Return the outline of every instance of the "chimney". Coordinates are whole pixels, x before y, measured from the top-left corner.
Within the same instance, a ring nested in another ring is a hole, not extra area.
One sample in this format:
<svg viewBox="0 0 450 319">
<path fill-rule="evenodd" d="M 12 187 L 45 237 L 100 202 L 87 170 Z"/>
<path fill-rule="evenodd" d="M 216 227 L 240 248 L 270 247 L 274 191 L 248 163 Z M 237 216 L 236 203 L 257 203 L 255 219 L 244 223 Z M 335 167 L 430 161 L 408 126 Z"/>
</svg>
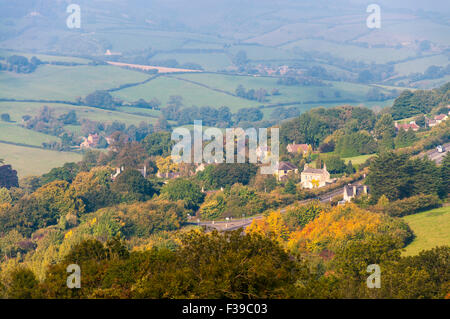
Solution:
<svg viewBox="0 0 450 319">
<path fill-rule="evenodd" d="M 353 185 L 353 196 L 356 197 L 357 193 L 356 195 L 357 186 L 355 185 Z"/>
</svg>

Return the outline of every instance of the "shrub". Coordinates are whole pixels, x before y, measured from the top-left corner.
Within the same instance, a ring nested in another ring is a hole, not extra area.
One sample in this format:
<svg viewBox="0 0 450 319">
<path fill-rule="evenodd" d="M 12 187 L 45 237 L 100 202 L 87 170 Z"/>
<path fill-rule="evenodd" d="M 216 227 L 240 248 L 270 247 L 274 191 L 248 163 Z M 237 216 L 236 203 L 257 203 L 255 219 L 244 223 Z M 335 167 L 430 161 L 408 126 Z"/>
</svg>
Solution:
<svg viewBox="0 0 450 319">
<path fill-rule="evenodd" d="M 441 203 L 437 195 L 433 195 L 422 194 L 389 203 L 383 207 L 378 207 L 377 210 L 384 212 L 391 216 L 398 217 L 414 214 L 434 208 L 439 207 Z"/>
</svg>

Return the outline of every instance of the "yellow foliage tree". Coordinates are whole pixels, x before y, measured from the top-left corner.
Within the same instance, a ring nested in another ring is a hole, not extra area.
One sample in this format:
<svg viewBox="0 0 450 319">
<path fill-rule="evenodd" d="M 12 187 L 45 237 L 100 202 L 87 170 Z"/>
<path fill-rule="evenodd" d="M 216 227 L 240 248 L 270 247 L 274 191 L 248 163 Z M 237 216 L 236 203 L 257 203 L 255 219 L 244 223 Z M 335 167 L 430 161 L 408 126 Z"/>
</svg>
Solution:
<svg viewBox="0 0 450 319">
<path fill-rule="evenodd" d="M 268 216 L 258 220 L 254 219 L 252 223 L 246 230 L 247 233 L 252 234 L 258 234 L 270 237 L 280 243 L 284 243 L 285 241 L 289 239 L 290 235 L 288 228 L 285 224 L 279 211 L 275 211 L 268 214 Z"/>
<path fill-rule="evenodd" d="M 382 215 L 366 211 L 359 208 L 353 204 L 342 206 L 338 206 L 332 209 L 328 212 L 324 211 L 319 214 L 319 216 L 305 226 L 302 230 L 294 232 L 291 235 L 288 244 L 289 249 L 301 248 L 311 251 L 318 251 L 340 243 L 351 238 L 356 238 L 356 237 L 378 232 L 382 223 Z"/>
<path fill-rule="evenodd" d="M 313 179 L 312 178 L 311 183 L 313 186 L 313 187 L 318 188 L 319 186 L 319 180 Z"/>
<path fill-rule="evenodd" d="M 164 173 L 177 172 L 179 168 L 177 164 L 173 162 L 171 156 L 167 156 L 169 157 L 159 157 L 156 159 L 156 163 L 158 170 L 160 173 Z"/>
</svg>

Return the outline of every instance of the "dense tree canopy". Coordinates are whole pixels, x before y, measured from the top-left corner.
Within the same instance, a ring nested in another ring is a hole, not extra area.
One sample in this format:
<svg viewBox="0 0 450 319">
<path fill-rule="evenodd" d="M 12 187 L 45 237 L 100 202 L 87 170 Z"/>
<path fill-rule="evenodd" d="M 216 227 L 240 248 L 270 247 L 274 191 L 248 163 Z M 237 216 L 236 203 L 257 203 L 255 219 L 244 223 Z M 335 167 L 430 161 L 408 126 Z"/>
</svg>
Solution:
<svg viewBox="0 0 450 319">
<path fill-rule="evenodd" d="M 143 201 L 149 199 L 155 192 L 151 183 L 146 179 L 143 176 L 140 172 L 134 169 L 125 169 L 115 180 L 111 188 L 114 191 L 121 194 L 125 198 L 128 200 L 136 200 Z"/>
<path fill-rule="evenodd" d="M 216 189 L 223 187 L 230 186 L 236 183 L 240 183 L 246 186 L 250 181 L 256 174 L 257 170 L 257 166 L 253 164 L 247 163 L 235 163 L 237 164 L 221 163 L 223 164 L 209 166 L 210 168 L 206 169 L 197 176 L 202 180 L 206 185 Z"/>
<path fill-rule="evenodd" d="M 432 109 L 440 104 L 445 105 L 449 103 L 450 82 L 437 89 L 431 90 L 419 90 L 412 92 L 408 90 L 402 92 L 400 96 L 395 100 L 391 110 L 392 115 L 394 119 L 399 119 L 406 118 L 417 115 L 430 113 Z"/>
<path fill-rule="evenodd" d="M 17 187 L 19 186 L 18 181 L 17 171 L 13 170 L 11 165 L 0 165 L 0 188 L 4 187 L 6 188 Z"/>
<path fill-rule="evenodd" d="M 384 152 L 372 160 L 370 166 L 370 171 L 366 182 L 371 186 L 371 194 L 374 200 L 378 200 L 383 194 L 390 200 L 395 200 L 419 194 L 437 194 L 441 183 L 440 173 L 438 168 L 434 162 L 427 159 L 417 159 L 413 160 L 409 159 L 407 155 L 400 155 L 390 152 Z"/>
<path fill-rule="evenodd" d="M 171 181 L 167 184 L 161 189 L 161 197 L 168 199 L 172 201 L 183 200 L 187 209 L 197 210 L 200 205 L 203 201 L 205 194 L 203 194 L 199 185 L 190 180 L 184 179 L 178 179 Z"/>
</svg>

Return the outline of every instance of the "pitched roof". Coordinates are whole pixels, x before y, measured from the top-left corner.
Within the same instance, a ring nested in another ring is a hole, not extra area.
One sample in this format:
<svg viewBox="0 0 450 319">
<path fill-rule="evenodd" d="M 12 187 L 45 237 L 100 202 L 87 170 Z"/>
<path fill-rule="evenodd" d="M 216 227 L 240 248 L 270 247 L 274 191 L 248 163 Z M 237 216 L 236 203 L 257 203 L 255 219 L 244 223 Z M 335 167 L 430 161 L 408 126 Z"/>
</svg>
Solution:
<svg viewBox="0 0 450 319">
<path fill-rule="evenodd" d="M 437 115 L 435 116 L 435 120 L 442 120 L 448 115 L 442 114 Z"/>
<path fill-rule="evenodd" d="M 401 124 L 396 124 L 396 128 L 399 129 L 404 128 L 402 129 L 407 130 L 411 128 L 412 129 L 418 129 L 421 127 L 419 126 L 415 123 L 408 123 L 410 124 L 404 123 L 399 123 Z"/>
<path fill-rule="evenodd" d="M 288 162 L 280 162 L 278 165 L 278 170 L 294 170 L 298 168 L 295 165 Z"/>
<path fill-rule="evenodd" d="M 308 144 L 290 144 L 287 146 L 287 150 L 290 152 L 300 152 L 298 151 L 307 152 L 308 150 Z"/>
<path fill-rule="evenodd" d="M 319 169 L 307 167 L 305 167 L 303 171 L 303 173 L 307 173 L 322 174 L 324 173 L 324 170 L 323 169 Z"/>
</svg>

